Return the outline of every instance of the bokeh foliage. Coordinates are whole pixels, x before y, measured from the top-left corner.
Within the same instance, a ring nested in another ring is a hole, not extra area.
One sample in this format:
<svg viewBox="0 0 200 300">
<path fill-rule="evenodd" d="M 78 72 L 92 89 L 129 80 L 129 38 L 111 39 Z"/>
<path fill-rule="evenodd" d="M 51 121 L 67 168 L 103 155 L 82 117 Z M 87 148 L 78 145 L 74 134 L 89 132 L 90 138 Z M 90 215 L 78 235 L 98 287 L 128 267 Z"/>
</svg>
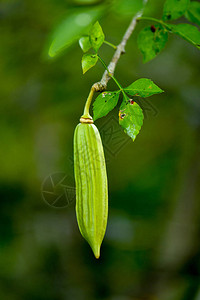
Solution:
<svg viewBox="0 0 200 300">
<path fill-rule="evenodd" d="M 103 72 L 103 67 L 99 64 L 83 76 L 80 62 L 82 53 L 77 43 L 64 54 L 54 60 L 46 61 L 42 54 L 52 29 L 73 9 L 102 1 L 61 1 L 49 0 L 39 1 L 5 0 L 0 2 L 0 30 L 1 42 L 0 53 L 1 129 L 0 177 L 1 181 L 0 274 L 0 299 L 16 300 L 21 299 L 37 300 L 88 299 L 120 299 L 199 300 L 200 259 L 199 228 L 200 167 L 199 163 L 200 137 L 199 71 L 200 69 L 199 50 L 183 40 L 170 36 L 166 49 L 155 59 L 143 65 L 142 57 L 137 47 L 137 36 L 146 23 L 139 23 L 127 45 L 126 53 L 121 59 L 116 70 L 116 76 L 124 86 L 142 77 L 151 78 L 165 93 L 153 96 L 147 102 L 141 101 L 145 116 L 142 130 L 134 143 L 122 132 L 118 138 L 117 124 L 112 133 L 104 130 L 108 125 L 106 117 L 96 121 L 105 146 L 109 183 L 109 217 L 107 233 L 102 248 L 102 255 L 100 261 L 95 261 L 86 242 L 80 236 L 76 222 L 74 207 L 74 202 L 62 209 L 56 209 L 47 205 L 41 197 L 42 182 L 51 174 L 62 172 L 73 178 L 73 162 L 72 157 L 73 131 L 79 120 L 91 84 L 99 80 Z M 127 12 L 123 17 L 116 12 L 102 17 L 101 24 L 108 40 L 115 44 L 119 42 L 132 16 Z M 145 14 L 158 18 L 162 17 L 163 1 L 153 0 L 147 4 Z M 100 51 L 107 63 L 111 59 L 113 50 L 104 45 Z M 118 117 L 118 108 L 107 117 L 111 121 Z M 108 89 L 113 91 L 116 87 L 110 80 Z M 112 140 L 115 133 L 118 139 Z"/>
</svg>

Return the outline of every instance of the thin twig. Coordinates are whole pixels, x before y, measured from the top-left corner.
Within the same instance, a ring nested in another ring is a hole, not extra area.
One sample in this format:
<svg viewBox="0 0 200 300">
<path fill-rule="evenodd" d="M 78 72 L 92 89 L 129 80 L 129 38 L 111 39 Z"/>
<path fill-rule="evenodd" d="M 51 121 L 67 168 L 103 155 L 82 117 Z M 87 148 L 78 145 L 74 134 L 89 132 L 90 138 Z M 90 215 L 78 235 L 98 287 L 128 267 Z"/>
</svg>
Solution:
<svg viewBox="0 0 200 300">
<path fill-rule="evenodd" d="M 137 23 L 137 19 L 142 16 L 142 11 L 135 16 L 133 18 L 124 35 L 113 56 L 111 61 L 108 66 L 109 73 L 112 75 L 114 75 L 115 69 L 117 65 L 118 61 L 121 56 L 121 55 L 125 53 L 125 47 L 127 42 L 134 30 Z M 93 88 L 94 88 L 96 92 L 102 91 L 106 89 L 108 81 L 110 80 L 111 76 L 110 77 L 107 70 L 106 70 L 103 75 L 101 81 L 97 82 L 94 85 L 93 83 Z"/>
</svg>

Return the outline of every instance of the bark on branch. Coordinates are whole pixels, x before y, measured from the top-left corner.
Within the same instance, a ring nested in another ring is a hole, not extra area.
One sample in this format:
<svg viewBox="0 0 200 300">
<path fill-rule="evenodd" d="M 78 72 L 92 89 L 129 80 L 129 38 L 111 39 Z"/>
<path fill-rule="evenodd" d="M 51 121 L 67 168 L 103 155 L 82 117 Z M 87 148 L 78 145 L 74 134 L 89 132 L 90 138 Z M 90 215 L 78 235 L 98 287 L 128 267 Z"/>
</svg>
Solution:
<svg viewBox="0 0 200 300">
<path fill-rule="evenodd" d="M 114 75 L 115 69 L 117 65 L 118 61 L 121 56 L 121 55 L 125 53 L 125 49 L 126 45 L 127 42 L 134 30 L 137 23 L 137 19 L 142 16 L 142 12 L 141 12 L 134 16 L 129 25 L 124 35 L 113 56 L 111 61 L 108 66 L 109 73 L 112 75 Z M 97 92 L 99 92 L 104 90 L 107 88 L 107 84 L 110 79 L 111 78 L 106 70 L 103 75 L 101 81 L 97 82 L 93 84 L 93 89 Z"/>
</svg>

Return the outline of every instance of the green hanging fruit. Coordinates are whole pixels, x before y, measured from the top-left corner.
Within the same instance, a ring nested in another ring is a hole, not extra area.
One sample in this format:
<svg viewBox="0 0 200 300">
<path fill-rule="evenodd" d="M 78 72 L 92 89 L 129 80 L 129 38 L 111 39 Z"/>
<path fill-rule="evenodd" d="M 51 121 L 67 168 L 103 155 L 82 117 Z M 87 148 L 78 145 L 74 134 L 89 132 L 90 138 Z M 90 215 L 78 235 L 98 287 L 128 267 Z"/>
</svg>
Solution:
<svg viewBox="0 0 200 300">
<path fill-rule="evenodd" d="M 105 161 L 103 148 L 100 135 L 98 129 L 93 123 L 92 119 L 87 119 L 81 118 L 80 121 L 75 130 L 74 139 L 74 164 L 76 188 L 76 214 L 79 228 L 82 235 L 90 245 L 96 258 L 99 258 L 100 254 L 100 247 L 104 237 L 107 225 L 108 209 L 108 198 L 107 177 Z"/>
</svg>

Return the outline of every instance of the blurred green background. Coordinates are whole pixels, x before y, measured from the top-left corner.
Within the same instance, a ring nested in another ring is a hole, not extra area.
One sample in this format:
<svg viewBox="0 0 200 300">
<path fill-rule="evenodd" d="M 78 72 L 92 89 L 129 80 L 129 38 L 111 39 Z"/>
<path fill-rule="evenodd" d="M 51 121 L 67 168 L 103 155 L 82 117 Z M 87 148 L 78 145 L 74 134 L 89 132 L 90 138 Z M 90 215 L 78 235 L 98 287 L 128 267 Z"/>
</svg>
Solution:
<svg viewBox="0 0 200 300">
<path fill-rule="evenodd" d="M 107 232 L 102 246 L 100 260 L 95 259 L 90 248 L 80 235 L 76 221 L 75 212 L 73 161 L 73 133 L 82 113 L 85 101 L 92 84 L 101 78 L 104 68 L 99 64 L 83 76 L 80 63 L 82 52 L 77 43 L 57 59 L 45 61 L 44 53 L 50 33 L 73 7 L 99 1 L 13 0 L 0 0 L 0 94 L 1 102 L 0 193 L 1 197 L 0 208 L 0 300 L 61 300 L 65 299 L 160 300 L 200 300 L 200 162 L 199 157 L 200 151 L 200 53 L 196 48 L 177 37 L 170 36 L 166 49 L 155 59 L 144 65 L 136 43 L 137 34 L 147 23 L 143 21 L 139 23 L 127 45 L 126 54 L 122 56 L 116 70 L 116 76 L 124 87 L 140 77 L 150 78 L 166 92 L 141 101 L 145 115 L 144 125 L 134 143 L 121 131 L 117 123 L 118 113 L 117 109 L 107 117 L 97 120 L 96 124 L 100 131 L 104 143 L 109 183 L 109 216 Z M 99 19 L 108 41 L 118 44 L 131 19 L 130 13 L 123 16 L 116 13 L 111 13 Z M 164 1 L 152 0 L 147 6 L 145 14 L 160 18 Z M 108 63 L 112 56 L 113 50 L 106 45 L 101 48 L 101 54 Z M 110 80 L 108 88 L 113 90 L 116 86 Z M 57 190 L 53 190 L 53 184 L 57 185 Z"/>
</svg>

